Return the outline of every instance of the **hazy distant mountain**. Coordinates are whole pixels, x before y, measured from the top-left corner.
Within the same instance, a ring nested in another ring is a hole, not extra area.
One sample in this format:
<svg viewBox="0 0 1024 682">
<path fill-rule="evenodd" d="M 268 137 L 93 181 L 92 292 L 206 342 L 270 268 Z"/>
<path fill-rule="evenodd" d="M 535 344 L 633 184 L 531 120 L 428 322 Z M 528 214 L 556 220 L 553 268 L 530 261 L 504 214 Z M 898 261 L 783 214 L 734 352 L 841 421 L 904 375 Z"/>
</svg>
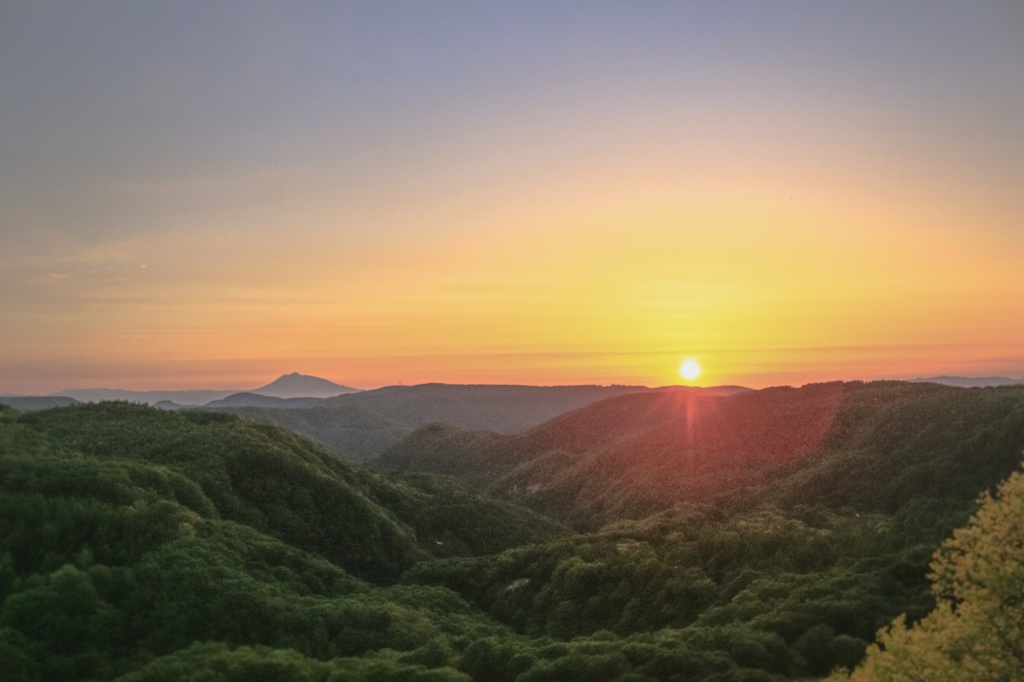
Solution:
<svg viewBox="0 0 1024 682">
<path fill-rule="evenodd" d="M 504 433 L 516 433 L 532 427 L 556 415 L 614 395 L 652 390 L 641 386 L 533 386 L 511 385 L 469 385 L 430 383 L 411 386 L 392 386 L 355 394 L 337 396 L 321 403 L 325 407 L 360 405 L 401 423 L 416 425 L 432 422 L 442 422 L 466 428 L 486 429 Z"/>
<path fill-rule="evenodd" d="M 253 392 L 243 392 L 234 394 L 225 398 L 207 403 L 204 407 L 220 408 L 225 407 L 263 407 L 289 409 L 308 407 L 321 402 L 324 398 L 308 397 L 284 398 L 258 394 Z"/>
<path fill-rule="evenodd" d="M 54 396 L 2 396 L 0 399 L 0 404 L 4 404 L 16 409 L 23 411 L 41 410 L 56 407 L 62 407 L 80 403 L 81 402 L 70 397 Z"/>
<path fill-rule="evenodd" d="M 72 389 L 59 392 L 53 395 L 71 397 L 83 402 L 94 402 L 120 400 L 139 403 L 147 403 L 154 406 L 163 401 L 175 403 L 177 407 L 201 406 L 240 393 L 247 392 L 245 389 L 210 390 L 212 389 L 137 391 L 118 389 L 95 388 L 97 389 Z M 323 398 L 358 391 L 317 377 L 292 373 L 281 377 L 267 385 L 248 392 L 279 398 L 310 397 Z M 160 405 L 164 409 L 176 409 L 169 405 Z"/>
<path fill-rule="evenodd" d="M 1014 379 L 1006 377 L 971 377 L 949 376 L 937 376 L 933 377 L 913 379 L 914 382 L 927 382 L 969 388 L 1024 384 L 1024 379 Z"/>
<path fill-rule="evenodd" d="M 136 391 L 121 389 L 72 389 L 59 392 L 55 396 L 70 396 L 82 402 L 124 401 L 154 405 L 162 401 L 168 401 L 176 403 L 180 406 L 191 406 L 202 405 L 213 400 L 218 400 L 238 392 L 238 389 L 230 390 L 181 390 L 159 391 Z"/>
<path fill-rule="evenodd" d="M 294 372 L 290 374 L 283 375 L 268 385 L 252 390 L 251 393 L 280 398 L 296 398 L 303 397 L 324 398 L 360 392 L 360 389 L 340 385 L 322 378 Z"/>
<path fill-rule="evenodd" d="M 357 460 L 375 457 L 423 424 L 442 422 L 463 428 L 511 434 L 531 428 L 557 415 L 615 395 L 655 390 L 636 386 L 558 386 L 456 385 L 435 383 L 412 386 L 394 386 L 342 395 L 324 400 L 310 407 L 295 409 L 244 407 L 219 408 L 256 420 L 280 425 L 320 442 L 337 454 Z M 725 388 L 726 392 L 747 389 Z M 719 389 L 692 389 L 714 391 Z"/>
<path fill-rule="evenodd" d="M 489 486 L 515 472 L 514 481 L 501 488 L 550 489 L 554 480 L 577 477 L 576 469 L 600 462 L 602 479 L 608 490 L 625 490 L 624 483 L 632 477 L 647 476 L 671 462 L 675 472 L 689 479 L 700 468 L 713 464 L 717 473 L 730 469 L 741 475 L 749 472 L 756 459 L 784 460 L 802 456 L 822 443 L 831 425 L 842 393 L 838 384 L 797 388 L 783 387 L 723 394 L 684 387 L 671 387 L 611 397 L 559 415 L 533 429 L 517 435 L 467 431 L 436 423 L 422 427 L 381 456 L 378 464 L 387 471 L 425 471 L 461 477 L 476 485 Z"/>
</svg>

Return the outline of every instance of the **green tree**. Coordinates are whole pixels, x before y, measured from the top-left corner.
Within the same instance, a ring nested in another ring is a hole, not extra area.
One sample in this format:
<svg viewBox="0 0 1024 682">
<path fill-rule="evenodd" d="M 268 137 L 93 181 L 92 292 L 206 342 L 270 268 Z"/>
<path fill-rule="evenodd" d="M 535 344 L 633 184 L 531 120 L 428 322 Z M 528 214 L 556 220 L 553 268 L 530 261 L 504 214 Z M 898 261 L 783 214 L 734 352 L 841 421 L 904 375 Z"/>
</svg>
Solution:
<svg viewBox="0 0 1024 682">
<path fill-rule="evenodd" d="M 890 627 L 879 632 L 879 642 L 869 648 L 865 662 L 852 673 L 836 672 L 830 681 L 849 680 L 853 682 L 964 682 L 980 680 L 997 680 L 1009 682 L 1024 680 L 1024 477 L 1018 471 L 1000 486 L 995 497 L 983 495 L 979 510 L 965 528 L 956 531 L 935 554 L 930 577 L 937 605 L 934 611 L 914 626 L 908 627 L 905 617 L 900 617 Z"/>
</svg>

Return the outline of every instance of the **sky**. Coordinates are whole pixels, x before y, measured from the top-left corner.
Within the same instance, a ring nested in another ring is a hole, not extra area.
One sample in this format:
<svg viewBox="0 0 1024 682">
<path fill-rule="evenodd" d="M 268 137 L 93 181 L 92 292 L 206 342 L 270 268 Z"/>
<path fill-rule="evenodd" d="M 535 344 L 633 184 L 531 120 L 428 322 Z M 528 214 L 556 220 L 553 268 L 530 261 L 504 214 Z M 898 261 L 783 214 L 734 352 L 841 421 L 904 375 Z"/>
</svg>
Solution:
<svg viewBox="0 0 1024 682">
<path fill-rule="evenodd" d="M 863 1 L 637 2 L 572 1 L 148 2 L 0 0 L 0 393 L 41 394 L 72 388 L 252 388 L 293 370 L 364 389 L 403 382 L 674 385 L 684 357 L 701 363 L 697 384 L 796 385 L 818 381 L 955 375 L 1024 377 L 1024 2 Z"/>
</svg>

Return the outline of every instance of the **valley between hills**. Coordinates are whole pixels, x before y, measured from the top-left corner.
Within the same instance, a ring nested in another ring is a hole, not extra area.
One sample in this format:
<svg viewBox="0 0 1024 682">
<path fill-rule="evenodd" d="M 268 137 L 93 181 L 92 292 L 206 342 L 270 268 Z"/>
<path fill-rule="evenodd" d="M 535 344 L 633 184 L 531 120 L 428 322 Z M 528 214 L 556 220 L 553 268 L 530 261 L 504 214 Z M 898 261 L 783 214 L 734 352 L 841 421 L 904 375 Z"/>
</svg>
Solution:
<svg viewBox="0 0 1024 682">
<path fill-rule="evenodd" d="M 1024 490 L 1018 472 L 1024 449 L 1024 384 L 969 389 L 928 382 L 818 383 L 760 390 L 615 387 L 486 387 L 431 385 L 352 392 L 298 406 L 227 405 L 171 410 L 126 401 L 0 406 L 0 666 L 4 680 L 517 680 L 699 680 L 739 682 L 833 679 L 880 680 L 1021 679 L 1024 612 L 1021 602 Z"/>
</svg>

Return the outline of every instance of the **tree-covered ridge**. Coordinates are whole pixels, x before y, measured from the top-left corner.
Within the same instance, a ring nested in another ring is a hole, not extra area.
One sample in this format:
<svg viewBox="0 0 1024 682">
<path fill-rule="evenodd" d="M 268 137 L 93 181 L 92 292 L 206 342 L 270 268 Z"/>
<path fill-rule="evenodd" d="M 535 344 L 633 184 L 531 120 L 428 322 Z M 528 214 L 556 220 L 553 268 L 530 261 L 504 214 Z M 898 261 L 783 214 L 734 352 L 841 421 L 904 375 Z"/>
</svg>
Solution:
<svg viewBox="0 0 1024 682">
<path fill-rule="evenodd" d="M 27 478 L 20 490 L 54 494 L 71 494 L 86 476 L 97 480 L 89 489 L 91 498 L 118 504 L 132 504 L 136 495 L 149 493 L 181 504 L 204 517 L 234 521 L 327 558 L 352 573 L 371 580 L 388 581 L 417 559 L 416 539 L 396 518 L 374 502 L 367 477 L 283 430 L 242 422 L 235 418 L 211 413 L 169 413 L 129 403 L 100 403 L 23 415 L 22 423 L 37 430 L 82 457 L 55 469 L 50 462 L 19 462 L 21 474 Z M 32 467 L 46 467 L 35 473 Z"/>
<path fill-rule="evenodd" d="M 491 620 L 446 588 L 411 584 L 375 588 L 322 557 L 221 514 L 217 504 L 237 496 L 235 510 L 268 502 L 236 491 L 214 500 L 188 475 L 203 468 L 190 456 L 189 445 L 211 449 L 229 463 L 210 462 L 215 473 L 231 470 L 232 450 L 256 447 L 243 438 L 250 424 L 200 415 L 172 415 L 121 403 L 59 410 L 39 416 L 0 412 L 0 521 L 5 531 L 0 540 L 0 666 L 10 680 L 141 679 L 188 679 L 208 673 L 217 679 L 269 676 L 285 679 L 496 679 L 494 672 L 527 680 L 574 678 L 588 670 L 609 679 L 645 670 L 662 679 L 679 664 L 740 680 L 749 663 L 733 660 L 728 652 L 757 634 L 662 633 L 621 639 L 607 632 L 568 642 L 526 638 Z M 352 469 L 352 479 L 378 482 L 387 503 L 399 502 L 403 486 L 453 502 L 463 515 L 483 521 L 492 535 L 501 505 L 472 507 L 473 493 L 427 477 L 395 483 Z M 277 431 L 259 429 L 282 460 L 305 471 L 320 459 Z M 189 439 L 166 447 L 179 429 L 194 429 Z M 412 560 L 429 561 L 426 554 L 407 544 Z M 529 527 L 537 517 L 523 510 L 522 524 Z M 431 508 L 404 502 L 429 517 Z M 207 426 L 222 430 L 219 436 L 201 433 Z M 275 532 L 274 523 L 249 513 Z M 377 518 L 361 529 L 375 532 Z"/>
<path fill-rule="evenodd" d="M 837 385 L 763 392 L 776 406 L 749 401 L 731 410 L 763 410 L 760 429 L 801 414 L 832 413 L 826 430 L 819 425 L 765 435 L 761 441 L 770 452 L 791 433 L 813 433 L 816 447 L 792 456 L 749 458 L 747 478 L 728 456 L 717 473 L 709 460 L 686 470 L 710 492 L 640 514 L 628 482 L 601 469 L 557 512 L 585 510 L 586 495 L 595 495 L 593 531 L 574 534 L 525 506 L 490 498 L 453 479 L 418 473 L 385 476 L 339 460 L 317 446 L 281 429 L 208 412 L 165 412 L 119 402 L 24 414 L 0 408 L 0 666 L 5 680 L 178 679 L 703 680 L 722 682 L 813 679 L 858 663 L 876 631 L 904 612 L 917 621 L 936 606 L 926 579 L 929 558 L 945 537 L 976 510 L 977 491 L 992 487 L 1021 460 L 1021 390 L 993 389 L 943 394 L 928 386 Z M 633 415 L 565 415 L 579 442 L 654 443 L 664 436 L 673 407 L 668 401 Z M 502 437 L 447 430 L 482 449 Z M 977 488 L 929 474 L 934 469 L 976 481 Z M 536 438 L 557 438 L 551 422 Z M 640 448 L 639 462 L 659 452 Z M 614 497 L 627 512 L 615 518 Z M 585 423 L 605 433 L 585 434 Z"/>
<path fill-rule="evenodd" d="M 434 553 L 451 554 L 453 549 L 436 543 L 449 536 L 464 553 L 490 552 L 511 545 L 552 537 L 562 530 L 554 523 L 519 507 L 486 498 L 454 482 L 432 482 L 425 476 L 388 480 L 342 461 L 311 442 L 281 428 L 249 422 L 224 414 L 192 411 L 167 412 L 129 403 L 101 403 L 23 415 L 19 421 L 72 451 L 86 455 L 91 470 L 105 462 L 112 471 L 139 472 L 149 485 L 157 485 L 152 470 L 161 471 L 160 492 L 204 515 L 235 521 L 327 558 L 352 573 L 373 582 L 389 582 L 413 562 L 424 557 L 423 547 Z M 466 522 L 475 516 L 491 518 L 494 524 L 487 530 Z M 37 476 L 40 485 L 56 485 L 49 477 Z M 494 530 L 505 526 L 514 538 Z"/>
<path fill-rule="evenodd" d="M 610 396 L 649 390 L 643 387 L 629 386 L 541 386 L 423 384 L 412 386 L 392 386 L 333 397 L 304 408 L 283 409 L 270 406 L 216 407 L 261 422 L 280 425 L 319 442 L 336 455 L 356 462 L 375 457 L 420 426 L 428 423 L 441 422 L 467 429 L 488 430 L 503 433 L 517 433 L 538 425 L 562 413 Z M 734 387 L 721 387 L 721 391 L 745 390 Z"/>
<path fill-rule="evenodd" d="M 331 562 L 220 514 L 215 500 L 206 496 L 203 487 L 176 469 L 172 457 L 164 464 L 153 450 L 136 457 L 117 453 L 114 443 L 129 444 L 108 421 L 121 422 L 129 435 L 149 416 L 149 408 L 114 404 L 80 408 L 62 408 L 41 418 L 49 426 L 91 427 L 111 445 L 86 452 L 72 450 L 61 440 L 39 429 L 40 421 L 5 410 L 0 413 L 0 629 L 0 664 L 5 680 L 110 679 L 198 641 L 292 647 L 310 656 L 350 656 L 391 646 L 415 648 L 443 633 L 462 616 L 482 628 L 456 596 L 443 591 L 408 593 L 374 588 Z M 362 530 L 377 531 L 379 519 L 370 517 Z M 411 542 L 400 548 L 413 560 L 417 550 Z M 245 508 L 240 494 L 232 511 Z"/>
<path fill-rule="evenodd" d="M 1024 511 L 1024 476 L 1018 471 L 1000 486 L 995 497 L 983 495 L 980 509 L 971 519 L 967 527 L 956 531 L 935 554 L 929 575 L 937 607 L 923 619 L 909 628 L 903 614 L 889 627 L 879 633 L 879 643 L 869 648 L 866 661 L 852 673 L 838 672 L 829 678 L 830 682 L 911 682 L 924 679 L 934 682 L 966 682 L 974 680 L 1024 680 Z"/>
<path fill-rule="evenodd" d="M 331 659 L 385 649 L 413 651 L 451 633 L 493 633 L 501 629 L 483 620 L 453 593 L 432 588 L 373 588 L 363 580 L 390 584 L 402 568 L 430 556 L 426 550 L 447 543 L 438 553 L 492 551 L 557 535 L 562 529 L 528 511 L 482 497 L 456 484 L 423 477 L 404 483 L 356 470 L 284 430 L 205 413 L 169 413 L 126 403 L 105 403 L 24 415 L 5 409 L 0 415 L 0 666 L 25 679 L 108 679 L 160 654 L 170 654 L 199 640 L 293 648 L 307 656 Z M 489 522 L 486 528 L 475 525 L 474 518 Z"/>
<path fill-rule="evenodd" d="M 932 605 L 924 580 L 927 560 L 935 545 L 927 541 L 907 542 L 890 516 L 822 513 L 807 523 L 770 508 L 729 514 L 711 508 L 677 509 L 643 521 L 619 523 L 595 534 L 573 536 L 544 545 L 512 549 L 499 555 L 419 563 L 405 575 L 405 581 L 445 586 L 458 592 L 503 623 L 524 634 L 565 639 L 605 631 L 624 637 L 666 630 L 746 633 L 753 637 L 771 636 L 792 663 L 786 675 L 823 675 L 835 666 L 855 663 L 878 628 L 902 612 L 921 617 Z"/>
<path fill-rule="evenodd" d="M 667 391 L 618 396 L 566 414 L 520 436 L 462 432 L 445 426 L 426 426 L 383 455 L 376 466 L 392 471 L 430 471 L 453 475 L 589 530 L 623 518 L 641 518 L 682 502 L 713 503 L 734 498 L 741 503 L 777 502 L 789 506 L 810 503 L 892 513 L 925 490 L 933 500 L 974 498 L 978 491 L 1011 474 L 1024 443 L 1024 386 L 972 389 L 900 382 L 850 382 L 771 389 L 722 397 L 698 397 L 682 392 Z"/>
</svg>

